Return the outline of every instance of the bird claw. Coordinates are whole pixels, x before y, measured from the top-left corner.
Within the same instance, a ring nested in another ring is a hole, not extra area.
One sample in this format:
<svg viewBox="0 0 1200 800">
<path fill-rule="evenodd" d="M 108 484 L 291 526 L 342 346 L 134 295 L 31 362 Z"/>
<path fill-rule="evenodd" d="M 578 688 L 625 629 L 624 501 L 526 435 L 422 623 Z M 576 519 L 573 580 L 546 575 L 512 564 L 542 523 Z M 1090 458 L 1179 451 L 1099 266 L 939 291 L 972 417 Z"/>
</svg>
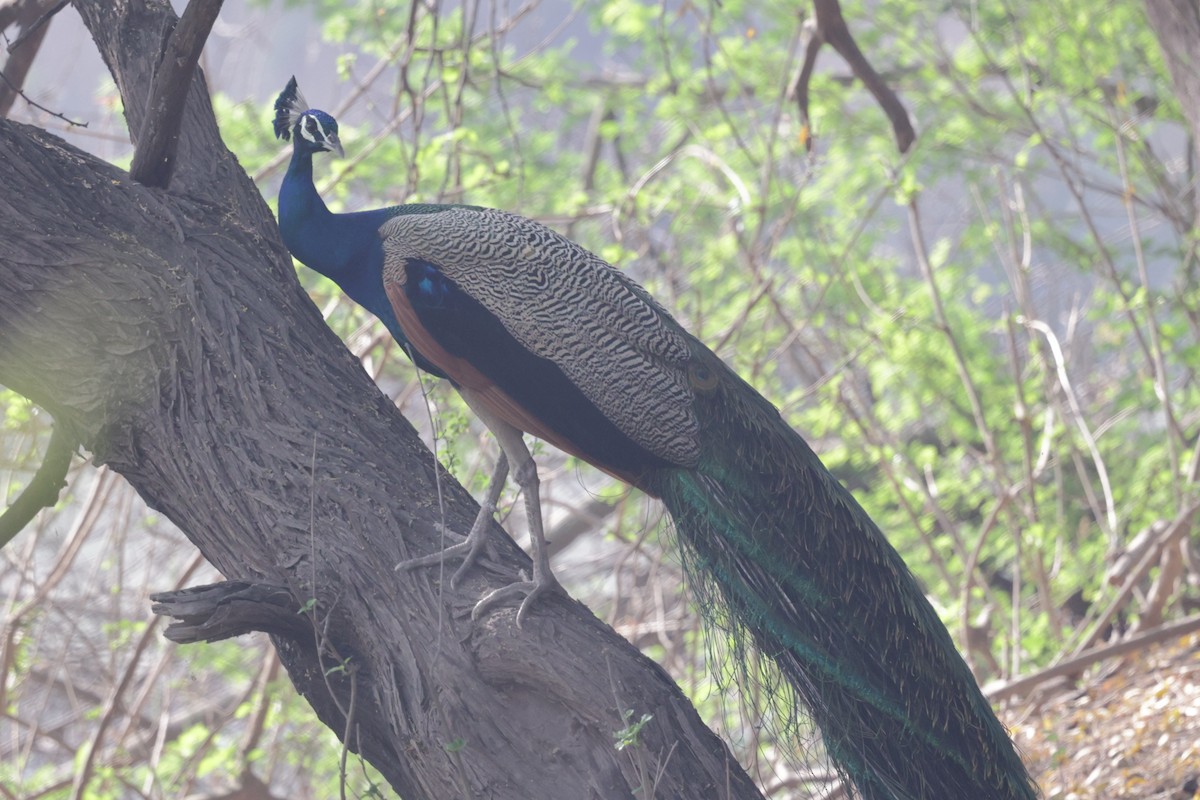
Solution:
<svg viewBox="0 0 1200 800">
<path fill-rule="evenodd" d="M 559 588 L 559 582 L 551 575 L 535 575 L 534 580 L 522 580 L 489 592 L 478 601 L 472 611 L 472 621 L 478 621 L 482 615 L 495 606 L 516 597 L 523 597 L 518 609 L 516 621 L 518 626 L 523 628 L 529 609 L 533 606 L 536 599 L 547 592 L 551 592 Z"/>
<path fill-rule="evenodd" d="M 394 571 L 407 571 L 424 567 L 439 566 L 446 561 L 461 558 L 462 562 L 449 580 L 451 588 L 456 588 L 464 576 L 476 562 L 486 547 L 488 538 L 486 525 L 482 526 L 477 523 L 463 541 L 431 554 L 406 560 L 395 565 Z M 445 533 L 455 533 L 444 526 L 442 528 Z"/>
<path fill-rule="evenodd" d="M 497 461 L 490 479 L 487 494 L 465 540 L 434 553 L 400 562 L 394 567 L 396 571 L 443 565 L 447 559 L 462 558 L 462 562 L 450 579 L 450 588 L 456 588 L 459 582 L 476 562 L 486 546 L 490 529 L 498 509 L 497 503 L 509 470 L 507 457 L 502 453 Z M 438 526 L 444 534 L 459 535 L 440 522 Z"/>
<path fill-rule="evenodd" d="M 517 616 L 517 625 L 521 627 L 536 599 L 547 592 L 558 588 L 559 584 L 550 567 L 542 526 L 536 467 L 520 439 L 520 432 L 506 424 L 499 429 L 515 435 L 515 441 L 500 439 L 505 452 L 497 462 L 490 480 L 487 495 L 466 539 L 435 553 L 407 560 L 395 566 L 396 571 L 441 565 L 449 558 L 462 558 L 462 563 L 451 577 L 450 586 L 455 587 L 477 560 L 488 540 L 499 497 L 509 470 L 507 450 L 517 448 L 523 457 L 518 460 L 517 478 L 526 498 L 526 509 L 530 524 L 530 535 L 533 552 L 532 580 L 522 572 L 520 581 L 489 592 L 477 602 L 472 611 L 472 620 L 476 621 L 491 608 L 514 597 L 522 597 Z M 485 414 L 481 414 L 490 427 L 497 430 Z M 463 395 L 471 405 L 470 395 Z"/>
</svg>

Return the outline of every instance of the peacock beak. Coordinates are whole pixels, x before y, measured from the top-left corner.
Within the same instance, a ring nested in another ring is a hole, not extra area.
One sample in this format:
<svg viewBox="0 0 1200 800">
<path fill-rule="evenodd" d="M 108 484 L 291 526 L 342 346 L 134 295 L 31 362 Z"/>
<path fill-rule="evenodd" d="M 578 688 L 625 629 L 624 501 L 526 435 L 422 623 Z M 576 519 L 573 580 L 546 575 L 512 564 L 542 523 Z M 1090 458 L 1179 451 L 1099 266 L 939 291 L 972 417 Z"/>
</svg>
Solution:
<svg viewBox="0 0 1200 800">
<path fill-rule="evenodd" d="M 340 157 L 345 157 L 344 150 L 337 135 L 335 134 L 330 134 L 325 140 L 325 149 L 336 153 Z"/>
</svg>

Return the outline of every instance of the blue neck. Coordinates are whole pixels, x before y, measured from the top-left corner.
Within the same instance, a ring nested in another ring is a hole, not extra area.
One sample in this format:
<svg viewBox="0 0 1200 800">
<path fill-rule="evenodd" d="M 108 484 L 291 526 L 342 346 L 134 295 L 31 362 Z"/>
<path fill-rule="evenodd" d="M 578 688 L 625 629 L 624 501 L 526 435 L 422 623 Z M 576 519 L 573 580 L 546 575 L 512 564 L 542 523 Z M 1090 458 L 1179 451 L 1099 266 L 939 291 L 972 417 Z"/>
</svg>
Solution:
<svg viewBox="0 0 1200 800">
<path fill-rule="evenodd" d="M 317 192 L 312 177 L 312 154 L 297 146 L 280 188 L 278 211 L 280 231 L 285 245 L 300 262 L 334 281 L 346 294 L 381 320 L 403 346 L 406 342 L 382 285 L 383 253 L 378 231 L 381 225 L 398 212 L 394 208 L 348 214 L 332 214 Z"/>
</svg>

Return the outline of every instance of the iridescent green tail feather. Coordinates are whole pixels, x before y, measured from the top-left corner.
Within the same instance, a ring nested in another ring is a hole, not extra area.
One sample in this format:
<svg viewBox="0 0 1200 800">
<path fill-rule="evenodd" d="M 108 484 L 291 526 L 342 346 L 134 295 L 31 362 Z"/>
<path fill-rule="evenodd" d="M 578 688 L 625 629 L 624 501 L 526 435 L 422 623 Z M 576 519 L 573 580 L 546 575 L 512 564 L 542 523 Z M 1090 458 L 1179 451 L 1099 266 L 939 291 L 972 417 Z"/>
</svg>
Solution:
<svg viewBox="0 0 1200 800">
<path fill-rule="evenodd" d="M 831 761 L 867 800 L 976 798 L 1030 800 L 1037 794 L 1013 746 L 945 629 L 902 559 L 850 494 L 832 477 L 803 439 L 784 423 L 775 409 L 697 342 L 694 357 L 719 377 L 712 389 L 697 388 L 696 408 L 700 418 L 702 453 L 697 468 L 662 470 L 646 477 L 646 489 L 662 498 L 674 520 L 690 577 L 699 585 L 704 613 L 718 625 L 730 625 L 773 661 L 785 681 L 805 704 L 822 733 Z"/>
</svg>

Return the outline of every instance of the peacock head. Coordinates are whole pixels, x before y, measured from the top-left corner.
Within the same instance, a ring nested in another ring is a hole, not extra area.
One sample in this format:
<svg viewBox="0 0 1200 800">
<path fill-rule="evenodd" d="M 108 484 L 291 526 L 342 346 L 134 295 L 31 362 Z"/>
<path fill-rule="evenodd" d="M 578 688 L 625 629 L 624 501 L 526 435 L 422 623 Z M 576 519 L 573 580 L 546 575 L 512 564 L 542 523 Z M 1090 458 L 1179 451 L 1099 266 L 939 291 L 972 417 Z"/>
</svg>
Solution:
<svg viewBox="0 0 1200 800">
<path fill-rule="evenodd" d="M 277 137 L 286 141 L 294 137 L 294 146 L 298 151 L 310 154 L 325 151 L 336 152 L 340 157 L 345 155 L 338 136 L 338 124 L 332 116 L 323 111 L 309 108 L 299 90 L 294 75 L 275 102 L 274 129 Z"/>
</svg>

